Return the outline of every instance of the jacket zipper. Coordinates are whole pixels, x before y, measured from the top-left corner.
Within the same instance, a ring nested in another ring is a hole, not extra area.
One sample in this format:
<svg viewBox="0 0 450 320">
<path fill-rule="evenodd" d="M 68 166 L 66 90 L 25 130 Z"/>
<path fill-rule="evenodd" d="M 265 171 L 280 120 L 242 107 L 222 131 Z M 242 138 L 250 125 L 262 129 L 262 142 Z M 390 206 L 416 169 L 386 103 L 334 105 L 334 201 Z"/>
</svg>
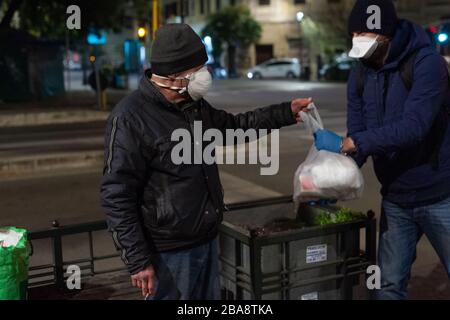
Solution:
<svg viewBox="0 0 450 320">
<path fill-rule="evenodd" d="M 113 156 L 113 146 L 115 138 L 115 136 L 117 128 L 117 116 L 113 118 L 113 125 L 112 127 L 110 140 L 109 147 L 109 151 L 107 163 L 108 169 L 108 173 L 111 173 L 111 164 Z"/>
<path fill-rule="evenodd" d="M 191 120 L 189 114 L 188 116 L 187 112 L 184 112 L 185 119 L 188 123 L 190 127 L 190 132 L 191 130 L 192 137 L 194 137 L 194 126 L 193 121 L 195 121 L 195 116 L 192 122 L 189 120 Z M 225 210 L 228 211 L 230 210 L 223 204 Z M 221 210 L 218 208 L 216 208 L 215 212 L 218 214 L 217 210 Z M 207 188 L 209 191 L 209 186 L 207 181 L 206 183 L 207 184 Z M 210 200 L 213 202 L 213 206 L 215 206 L 213 199 Z M 194 153 L 196 150 L 196 148 L 194 144 Z M 222 187 L 222 197 L 224 193 Z M 203 167 L 202 170 L 204 170 Z M 194 143 L 195 145 L 195 140 Z M 203 119 L 202 120 L 203 122 Z"/>
<path fill-rule="evenodd" d="M 378 81 L 379 77 L 377 72 L 375 75 L 375 88 L 376 106 L 378 122 L 378 124 L 381 128 L 382 124 L 382 117 L 381 112 L 382 114 L 382 110 L 380 107 L 380 103 L 379 90 L 379 85 Z"/>
</svg>

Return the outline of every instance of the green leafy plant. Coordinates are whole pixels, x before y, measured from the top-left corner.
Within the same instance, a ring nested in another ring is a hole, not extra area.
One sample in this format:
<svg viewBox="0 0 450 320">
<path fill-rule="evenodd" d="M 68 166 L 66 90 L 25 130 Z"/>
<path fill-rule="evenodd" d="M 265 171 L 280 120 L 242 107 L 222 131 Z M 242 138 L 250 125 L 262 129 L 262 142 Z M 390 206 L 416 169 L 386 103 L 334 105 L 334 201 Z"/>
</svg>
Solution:
<svg viewBox="0 0 450 320">
<path fill-rule="evenodd" d="M 322 212 L 316 215 L 314 223 L 317 225 L 321 226 L 333 224 L 338 223 L 342 223 L 360 219 L 365 217 L 364 216 L 364 215 L 360 213 L 356 213 L 347 208 L 342 208 L 335 212 Z"/>
</svg>

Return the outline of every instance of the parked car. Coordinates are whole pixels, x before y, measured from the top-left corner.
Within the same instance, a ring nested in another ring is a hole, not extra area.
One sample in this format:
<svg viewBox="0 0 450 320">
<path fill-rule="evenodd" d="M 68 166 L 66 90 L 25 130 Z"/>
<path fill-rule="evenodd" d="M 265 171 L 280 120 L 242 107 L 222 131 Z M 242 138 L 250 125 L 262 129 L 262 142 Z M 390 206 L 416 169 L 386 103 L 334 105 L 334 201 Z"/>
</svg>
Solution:
<svg viewBox="0 0 450 320">
<path fill-rule="evenodd" d="M 267 61 L 252 68 L 247 71 L 247 78 L 252 79 L 275 78 L 299 78 L 301 75 L 301 66 L 299 60 L 294 58 L 285 58 L 283 59 L 272 59 Z"/>
<path fill-rule="evenodd" d="M 347 81 L 351 70 L 356 62 L 357 61 L 353 59 L 348 58 L 346 59 L 339 59 L 330 64 L 326 64 L 322 67 L 320 71 L 319 71 L 321 79 L 329 81 Z"/>
</svg>

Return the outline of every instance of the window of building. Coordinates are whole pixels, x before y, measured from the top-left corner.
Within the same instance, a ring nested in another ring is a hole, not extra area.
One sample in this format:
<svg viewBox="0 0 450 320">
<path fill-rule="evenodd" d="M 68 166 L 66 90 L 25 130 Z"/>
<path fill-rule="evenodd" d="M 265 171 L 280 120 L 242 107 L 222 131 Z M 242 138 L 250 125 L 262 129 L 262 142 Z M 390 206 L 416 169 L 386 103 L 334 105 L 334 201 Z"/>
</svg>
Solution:
<svg viewBox="0 0 450 320">
<path fill-rule="evenodd" d="M 187 1 L 189 2 L 189 11 L 190 15 L 193 15 L 193 17 L 196 13 L 196 5 L 195 7 L 196 0 L 191 0 Z"/>
<path fill-rule="evenodd" d="M 306 2 L 306 0 L 294 0 L 294 4 L 305 4 Z"/>
<path fill-rule="evenodd" d="M 182 16 L 186 16 L 185 17 L 190 15 L 190 13 L 189 0 L 181 0 L 180 3 L 181 9 L 180 7 L 180 12 Z"/>
<path fill-rule="evenodd" d="M 164 15 L 166 19 L 177 15 L 177 3 L 175 2 L 167 4 L 164 7 Z"/>
<path fill-rule="evenodd" d="M 205 14 L 205 0 L 200 0 L 200 13 L 201 15 Z"/>
<path fill-rule="evenodd" d="M 270 45 L 255 45 L 256 60 L 256 64 L 260 64 L 269 60 L 273 58 L 274 54 L 274 52 L 273 45 L 269 44 Z"/>
<path fill-rule="evenodd" d="M 270 0 L 259 0 L 259 5 L 262 5 L 260 6 L 265 5 L 270 5 Z"/>
</svg>

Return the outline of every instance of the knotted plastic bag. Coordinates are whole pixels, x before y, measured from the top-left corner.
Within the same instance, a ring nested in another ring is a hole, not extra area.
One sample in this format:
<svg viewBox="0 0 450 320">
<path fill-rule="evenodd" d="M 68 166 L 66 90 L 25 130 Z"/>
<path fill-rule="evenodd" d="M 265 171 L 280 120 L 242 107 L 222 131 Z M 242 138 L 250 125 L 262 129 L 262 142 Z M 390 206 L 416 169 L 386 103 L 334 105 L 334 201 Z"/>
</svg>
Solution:
<svg viewBox="0 0 450 320">
<path fill-rule="evenodd" d="M 0 228 L 0 300 L 21 300 L 26 299 L 28 276 L 29 250 L 27 243 L 27 234 L 26 230 L 13 227 L 7 227 L 5 228 Z"/>
<path fill-rule="evenodd" d="M 364 184 L 362 173 L 353 159 L 344 155 L 322 150 L 319 152 L 313 144 L 305 160 L 297 169 L 294 178 L 294 201 L 298 207 L 299 203 L 323 199 L 342 200 L 340 201 L 357 199 L 362 195 Z M 306 126 L 312 134 L 323 127 L 322 121 L 315 105 L 311 104 L 308 108 L 310 112 L 301 112 L 300 115 Z"/>
</svg>

